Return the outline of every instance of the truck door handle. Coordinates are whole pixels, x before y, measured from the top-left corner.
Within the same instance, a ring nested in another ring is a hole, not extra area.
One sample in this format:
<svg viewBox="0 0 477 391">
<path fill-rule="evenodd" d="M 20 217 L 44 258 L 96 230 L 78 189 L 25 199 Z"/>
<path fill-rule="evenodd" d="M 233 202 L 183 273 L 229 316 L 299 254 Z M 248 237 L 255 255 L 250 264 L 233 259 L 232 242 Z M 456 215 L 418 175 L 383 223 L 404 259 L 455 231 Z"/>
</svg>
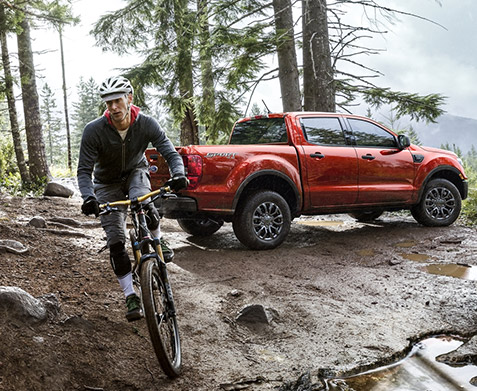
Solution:
<svg viewBox="0 0 477 391">
<path fill-rule="evenodd" d="M 310 154 L 310 157 L 314 158 L 318 158 L 321 159 L 325 157 L 326 156 L 322 154 L 319 152 L 315 152 L 317 153 Z"/>
<path fill-rule="evenodd" d="M 376 157 L 370 154 L 365 154 L 367 155 L 362 155 L 362 159 L 369 160 L 374 160 L 375 158 Z"/>
</svg>

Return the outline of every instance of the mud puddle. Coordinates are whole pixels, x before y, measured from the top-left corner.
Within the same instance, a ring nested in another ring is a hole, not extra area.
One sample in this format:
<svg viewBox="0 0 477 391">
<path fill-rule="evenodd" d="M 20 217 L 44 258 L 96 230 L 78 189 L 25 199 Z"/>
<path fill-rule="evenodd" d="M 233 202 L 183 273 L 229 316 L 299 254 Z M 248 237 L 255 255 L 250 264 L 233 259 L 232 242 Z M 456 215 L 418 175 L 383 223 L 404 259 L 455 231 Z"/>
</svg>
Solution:
<svg viewBox="0 0 477 391">
<path fill-rule="evenodd" d="M 423 270 L 431 274 L 446 276 L 463 279 L 477 281 L 477 267 L 464 264 L 454 264 L 448 263 L 446 264 L 430 264 L 423 268 Z"/>
<path fill-rule="evenodd" d="M 344 225 L 344 221 L 336 220 L 305 220 L 301 221 L 297 221 L 297 224 L 301 225 L 317 227 L 333 227 L 342 226 Z"/>
<path fill-rule="evenodd" d="M 457 338 L 446 336 L 439 336 L 423 340 L 414 345 L 408 356 L 402 360 L 390 365 L 345 378 L 338 378 L 325 380 L 326 390 L 333 391 L 419 391 L 427 390 L 440 391 L 465 390 L 477 390 L 477 366 L 471 365 L 456 367 L 438 361 L 438 357 L 455 350 L 465 342 Z"/>
</svg>

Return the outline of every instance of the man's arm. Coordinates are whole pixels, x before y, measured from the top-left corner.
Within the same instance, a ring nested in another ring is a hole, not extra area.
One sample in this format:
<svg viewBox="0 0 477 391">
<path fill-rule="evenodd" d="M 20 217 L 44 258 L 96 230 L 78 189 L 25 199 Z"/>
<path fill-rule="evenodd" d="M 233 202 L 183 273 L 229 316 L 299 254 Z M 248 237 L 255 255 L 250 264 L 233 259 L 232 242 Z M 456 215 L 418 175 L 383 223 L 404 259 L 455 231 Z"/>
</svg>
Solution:
<svg viewBox="0 0 477 391">
<path fill-rule="evenodd" d="M 185 171 L 182 158 L 179 154 L 175 149 L 172 143 L 168 138 L 164 131 L 160 127 L 157 121 L 151 117 L 149 117 L 150 122 L 149 127 L 152 134 L 152 144 L 156 149 L 163 157 L 166 161 L 169 167 L 170 172 L 172 177 L 185 175 Z"/>
<path fill-rule="evenodd" d="M 89 198 L 94 197 L 94 192 L 93 188 L 92 175 L 95 163 L 97 159 L 98 151 L 97 143 L 95 141 L 95 134 L 91 125 L 90 124 L 85 127 L 82 138 L 78 162 L 77 175 L 78 186 L 82 197 L 85 201 Z"/>
</svg>

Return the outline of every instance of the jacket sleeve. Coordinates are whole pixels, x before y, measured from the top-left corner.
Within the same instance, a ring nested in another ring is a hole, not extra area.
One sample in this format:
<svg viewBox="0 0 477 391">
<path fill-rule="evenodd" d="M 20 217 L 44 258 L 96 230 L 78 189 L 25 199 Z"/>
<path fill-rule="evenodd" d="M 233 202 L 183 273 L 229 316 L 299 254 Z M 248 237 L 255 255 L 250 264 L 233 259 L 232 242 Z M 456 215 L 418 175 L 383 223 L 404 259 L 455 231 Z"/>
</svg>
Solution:
<svg viewBox="0 0 477 391">
<path fill-rule="evenodd" d="M 151 143 L 167 162 L 171 176 L 185 175 L 185 171 L 182 158 L 179 154 L 175 149 L 172 143 L 169 139 L 165 133 L 160 127 L 159 123 L 153 118 L 149 116 L 148 120 L 150 121 L 148 128 L 151 132 Z"/>
<path fill-rule="evenodd" d="M 77 172 L 77 176 L 78 186 L 83 200 L 85 200 L 89 197 L 94 195 L 92 176 L 94 166 L 97 160 L 98 152 L 98 141 L 93 126 L 90 122 L 84 129 L 80 147 Z"/>
</svg>

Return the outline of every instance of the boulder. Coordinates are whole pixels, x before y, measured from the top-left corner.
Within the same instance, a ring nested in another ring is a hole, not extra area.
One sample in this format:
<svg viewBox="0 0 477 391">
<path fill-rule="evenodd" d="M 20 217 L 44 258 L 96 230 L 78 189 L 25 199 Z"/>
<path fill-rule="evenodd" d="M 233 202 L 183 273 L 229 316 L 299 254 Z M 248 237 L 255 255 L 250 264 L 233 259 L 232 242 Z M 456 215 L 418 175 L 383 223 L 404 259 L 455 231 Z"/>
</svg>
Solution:
<svg viewBox="0 0 477 391">
<path fill-rule="evenodd" d="M 259 324 L 267 325 L 271 323 L 272 318 L 271 314 L 265 309 L 263 305 L 257 304 L 251 304 L 253 305 L 248 305 L 243 308 L 238 314 L 235 320 L 242 323 L 254 325 Z"/>
<path fill-rule="evenodd" d="M 0 286 L 0 319 L 13 321 L 17 320 L 29 325 L 42 322 L 46 320 L 48 316 L 47 308 L 43 304 L 41 300 L 35 298 L 25 291 L 17 287 L 12 287 Z"/>
<path fill-rule="evenodd" d="M 34 227 L 39 228 L 46 228 L 47 226 L 46 220 L 43 217 L 39 216 L 35 216 L 30 220 L 28 224 Z"/>
<path fill-rule="evenodd" d="M 73 190 L 59 183 L 55 182 L 49 182 L 46 186 L 44 193 L 44 196 L 52 196 L 68 198 L 72 196 L 73 196 L 74 192 Z"/>
</svg>

